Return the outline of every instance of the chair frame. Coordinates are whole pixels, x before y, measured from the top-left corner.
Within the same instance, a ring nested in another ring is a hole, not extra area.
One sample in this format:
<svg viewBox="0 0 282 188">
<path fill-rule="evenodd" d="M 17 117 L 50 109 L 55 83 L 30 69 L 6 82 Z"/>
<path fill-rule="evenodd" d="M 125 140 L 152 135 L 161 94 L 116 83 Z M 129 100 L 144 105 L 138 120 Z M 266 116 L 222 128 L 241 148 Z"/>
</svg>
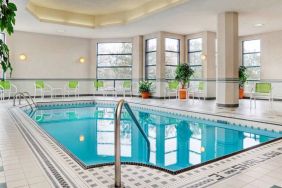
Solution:
<svg viewBox="0 0 282 188">
<path fill-rule="evenodd" d="M 0 100 L 4 100 L 4 89 L 0 84 Z"/>
<path fill-rule="evenodd" d="M 200 81 L 197 87 L 192 87 L 191 89 L 193 90 L 191 91 L 193 94 L 193 99 L 194 99 L 196 95 L 199 101 L 200 99 L 201 101 L 201 96 L 204 100 L 206 99 L 205 95 L 205 91 L 204 82 Z M 204 85 L 201 85 L 202 84 Z"/>
<path fill-rule="evenodd" d="M 79 82 L 75 80 L 70 80 L 72 81 L 68 81 L 64 87 L 64 96 L 65 98 L 67 94 L 68 96 L 68 97 L 73 93 L 75 97 L 79 97 Z M 75 82 L 73 81 L 77 82 L 77 84 L 75 88 L 70 88 L 69 85 L 71 82 Z"/>
<path fill-rule="evenodd" d="M 34 98 L 36 98 L 37 94 L 37 92 L 38 90 L 41 95 L 41 98 L 45 98 L 45 93 L 50 93 L 50 97 L 53 98 L 53 88 L 52 86 L 48 84 L 43 81 L 42 81 L 44 85 L 44 86 L 43 88 L 37 87 L 37 83 L 36 83 L 37 81 L 41 81 L 42 80 L 38 80 L 34 83 Z M 46 89 L 47 88 L 49 89 Z"/>
<path fill-rule="evenodd" d="M 132 82 L 131 81 L 125 80 L 127 81 L 123 81 L 121 90 L 119 91 L 122 91 L 124 99 L 126 95 L 126 93 L 130 93 L 129 94 L 131 97 L 131 99 L 133 95 L 132 88 Z M 128 84 L 130 82 L 130 87 L 125 86 L 127 82 Z M 116 89 L 116 95 L 117 97 L 117 92 L 120 90 Z"/>
<path fill-rule="evenodd" d="M 10 86 L 10 87 L 9 89 L 5 89 L 5 87 L 0 84 L 1 88 L 3 92 L 3 94 L 1 94 L 4 101 L 6 92 L 8 95 L 8 99 L 12 98 L 11 97 L 11 94 L 16 94 L 18 90 L 16 85 L 15 85 L 10 81 L 4 80 L 6 81 L 1 81 L 4 82 L 9 82 Z"/>
<path fill-rule="evenodd" d="M 165 89 L 165 96 L 164 98 L 168 97 L 169 101 L 171 98 L 171 94 L 175 95 L 173 94 L 175 94 L 177 100 L 178 98 L 179 84 L 179 82 L 178 82 L 175 80 L 171 81 L 169 81 L 167 87 Z M 177 88 L 171 88 L 170 84 L 173 84 L 173 82 L 175 83 L 177 82 L 178 84 L 177 83 Z"/>
<path fill-rule="evenodd" d="M 252 100 L 254 101 L 255 107 L 256 109 L 256 102 L 257 98 L 262 97 L 267 97 L 271 107 L 272 107 L 273 101 L 273 88 L 271 83 L 255 83 L 255 85 L 252 89 L 250 95 L 251 93 L 250 98 L 250 108 L 252 108 Z M 266 84 L 270 85 L 270 91 L 268 92 L 257 92 L 256 89 L 257 89 L 257 85 L 259 85 L 260 84 Z"/>
</svg>

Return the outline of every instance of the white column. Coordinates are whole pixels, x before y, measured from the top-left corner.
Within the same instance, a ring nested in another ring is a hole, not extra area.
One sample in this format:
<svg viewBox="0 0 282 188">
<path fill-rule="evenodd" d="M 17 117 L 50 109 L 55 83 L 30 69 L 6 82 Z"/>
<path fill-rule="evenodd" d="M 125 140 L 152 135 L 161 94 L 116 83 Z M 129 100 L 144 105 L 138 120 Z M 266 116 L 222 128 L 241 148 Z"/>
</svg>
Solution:
<svg viewBox="0 0 282 188">
<path fill-rule="evenodd" d="M 138 82 L 143 79 L 143 66 L 144 68 L 143 61 L 143 36 L 136 36 L 134 37 L 133 38 L 133 54 L 132 71 L 132 84 L 133 94 L 135 95 L 139 95 L 138 86 Z"/>
<path fill-rule="evenodd" d="M 217 70 L 217 106 L 230 107 L 239 107 L 239 97 L 238 74 L 238 69 L 239 65 L 238 54 L 238 13 L 234 12 L 226 12 L 218 15 L 218 29 L 217 33 L 218 41 L 218 47 Z"/>
<path fill-rule="evenodd" d="M 203 33 L 203 55 L 207 56 L 206 57 L 206 58 L 202 60 L 203 64 L 203 79 L 206 80 L 205 85 L 204 96 L 209 99 L 214 99 L 216 96 L 216 82 L 214 81 L 212 81 L 216 79 L 216 72 L 215 53 L 216 55 L 215 47 L 216 33 L 207 31 Z"/>
</svg>

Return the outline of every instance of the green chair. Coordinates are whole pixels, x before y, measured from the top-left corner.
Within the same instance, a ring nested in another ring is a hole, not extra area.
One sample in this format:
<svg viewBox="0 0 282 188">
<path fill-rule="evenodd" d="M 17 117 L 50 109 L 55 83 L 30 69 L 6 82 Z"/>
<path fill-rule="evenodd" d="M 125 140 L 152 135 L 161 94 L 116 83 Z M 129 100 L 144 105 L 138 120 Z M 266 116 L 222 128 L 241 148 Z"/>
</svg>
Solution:
<svg viewBox="0 0 282 188">
<path fill-rule="evenodd" d="M 199 100 L 202 98 L 205 100 L 205 83 L 202 81 L 201 80 L 198 84 L 198 86 L 194 92 L 194 97 L 197 96 Z"/>
<path fill-rule="evenodd" d="M 123 95 L 125 98 L 126 93 L 130 93 L 128 94 L 132 97 L 133 96 L 132 89 L 132 82 L 129 80 L 125 80 L 124 82 L 123 80 L 122 87 Z"/>
<path fill-rule="evenodd" d="M 94 95 L 96 93 L 97 94 L 102 93 L 103 95 L 104 82 L 100 80 L 94 80 L 93 83 L 94 91 Z"/>
<path fill-rule="evenodd" d="M 1 98 L 3 99 L 5 98 L 5 94 L 9 95 L 8 96 L 8 99 L 10 99 L 12 94 L 16 94 L 17 92 L 17 87 L 9 81 L 7 80 L 2 81 L 4 80 L 0 81 L 0 82 Z"/>
<path fill-rule="evenodd" d="M 68 95 L 68 98 L 72 93 L 75 97 L 79 97 L 79 82 L 76 80 L 70 80 L 72 81 L 67 81 L 69 82 L 65 85 L 64 90 L 65 96 Z"/>
<path fill-rule="evenodd" d="M 256 83 L 255 86 L 256 87 L 252 89 L 250 100 L 251 100 L 250 103 L 253 99 L 254 100 L 255 106 L 256 109 L 256 99 L 259 98 L 267 98 L 269 101 L 271 105 L 273 101 L 272 87 L 271 83 Z"/>
<path fill-rule="evenodd" d="M 40 94 L 41 98 L 44 98 L 46 93 L 49 93 L 52 99 L 53 95 L 53 88 L 49 85 L 43 82 L 45 81 L 41 80 L 36 80 L 34 84 L 35 90 L 34 94 L 34 98 L 38 95 L 36 94 Z"/>
<path fill-rule="evenodd" d="M 171 81 L 169 81 L 167 86 L 165 90 L 165 97 L 168 97 L 170 100 L 171 94 L 177 97 L 175 98 L 178 98 L 178 92 L 179 86 L 179 82 L 175 80 Z"/>
<path fill-rule="evenodd" d="M 0 100 L 4 100 L 4 89 L 0 84 Z"/>
</svg>

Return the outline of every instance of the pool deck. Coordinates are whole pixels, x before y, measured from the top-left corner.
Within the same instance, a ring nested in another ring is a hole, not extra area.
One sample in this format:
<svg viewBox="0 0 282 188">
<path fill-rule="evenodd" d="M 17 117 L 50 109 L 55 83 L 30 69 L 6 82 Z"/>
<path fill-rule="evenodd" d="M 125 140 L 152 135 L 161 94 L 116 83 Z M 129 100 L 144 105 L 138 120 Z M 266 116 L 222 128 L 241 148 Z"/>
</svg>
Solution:
<svg viewBox="0 0 282 188">
<path fill-rule="evenodd" d="M 12 108 L 12 101 L 0 101 L 0 188 L 27 187 L 41 188 L 50 187 L 108 187 L 112 185 L 114 181 L 114 171 L 113 166 L 105 166 L 86 170 L 81 167 L 48 137 L 32 127 L 25 127 L 20 124 L 31 123 L 26 118 L 17 123 L 11 115 L 11 110 L 15 114 L 21 115 L 17 108 Z M 251 150 L 239 154 L 177 175 L 172 175 L 159 170 L 146 167 L 130 165 L 122 165 L 122 180 L 126 187 L 186 187 L 219 187 L 225 188 L 246 187 L 282 187 L 282 140 Z M 282 130 L 282 102 L 274 102 L 272 108 L 267 101 L 257 101 L 257 107 L 250 109 L 250 104 L 249 100 L 240 100 L 240 107 L 235 109 L 223 108 L 217 108 L 214 101 L 196 101 L 161 100 L 153 99 L 143 100 L 139 98 L 126 98 L 127 101 L 142 104 L 156 106 L 160 108 L 195 112 L 216 115 L 222 117 L 231 117 L 240 120 L 250 120 L 260 122 L 270 122 L 278 130 Z M 79 100 L 113 100 L 117 101 L 120 98 L 102 97 L 80 97 Z M 64 99 L 65 100 L 77 100 L 72 98 Z M 51 99 L 45 99 L 46 103 Z"/>
</svg>

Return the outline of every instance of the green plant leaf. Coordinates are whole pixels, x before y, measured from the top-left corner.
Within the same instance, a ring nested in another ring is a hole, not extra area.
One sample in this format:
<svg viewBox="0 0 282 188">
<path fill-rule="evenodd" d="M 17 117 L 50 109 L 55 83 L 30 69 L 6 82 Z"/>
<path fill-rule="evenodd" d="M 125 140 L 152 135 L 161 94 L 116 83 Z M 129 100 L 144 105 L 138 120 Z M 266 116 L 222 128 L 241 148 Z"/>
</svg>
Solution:
<svg viewBox="0 0 282 188">
<path fill-rule="evenodd" d="M 194 70 L 190 67 L 188 63 L 181 63 L 183 64 L 179 64 L 176 69 L 176 75 L 175 79 L 180 82 L 183 89 L 184 89 L 186 85 L 190 80 L 191 76 L 194 74 Z"/>
</svg>

